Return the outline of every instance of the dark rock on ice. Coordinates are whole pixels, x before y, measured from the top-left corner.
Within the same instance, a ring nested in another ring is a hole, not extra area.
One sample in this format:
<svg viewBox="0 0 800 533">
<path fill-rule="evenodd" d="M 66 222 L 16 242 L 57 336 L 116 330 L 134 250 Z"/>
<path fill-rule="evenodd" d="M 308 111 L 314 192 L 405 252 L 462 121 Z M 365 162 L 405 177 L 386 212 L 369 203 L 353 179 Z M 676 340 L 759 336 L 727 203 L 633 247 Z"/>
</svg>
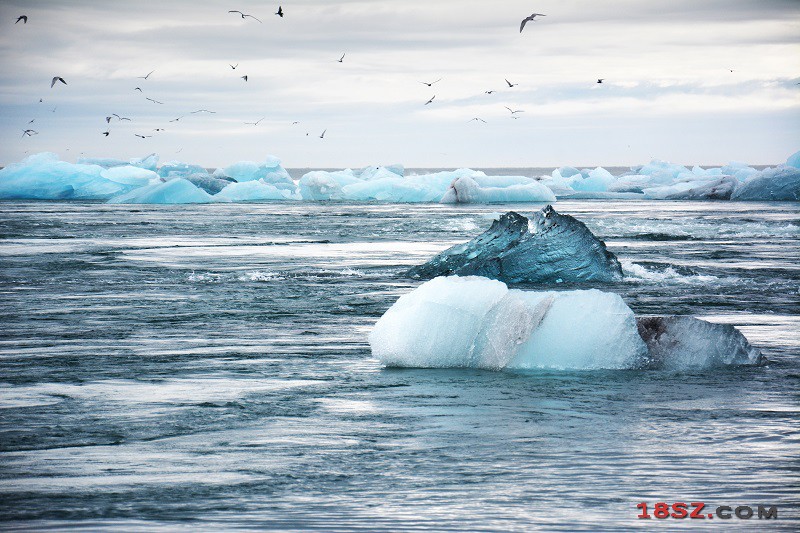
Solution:
<svg viewBox="0 0 800 533">
<path fill-rule="evenodd" d="M 680 369 L 715 367 L 729 365 L 754 365 L 761 364 L 763 360 L 760 351 L 751 346 L 743 334 L 731 325 L 715 324 L 689 316 L 656 316 L 654 317 L 637 317 L 637 323 L 639 334 L 646 343 L 649 353 L 649 360 L 643 365 L 651 368 Z"/>
<path fill-rule="evenodd" d="M 621 281 L 623 276 L 621 266 L 614 254 L 608 251 L 604 243 L 595 237 L 583 223 L 568 215 L 559 214 L 549 205 L 529 219 L 515 212 L 508 212 L 493 223 L 490 229 L 472 240 L 446 250 L 424 264 L 410 269 L 407 274 L 412 277 L 425 279 L 449 275 L 478 275 L 509 283 L 530 282 L 550 282 L 560 280 L 567 282 L 596 281 Z"/>
</svg>

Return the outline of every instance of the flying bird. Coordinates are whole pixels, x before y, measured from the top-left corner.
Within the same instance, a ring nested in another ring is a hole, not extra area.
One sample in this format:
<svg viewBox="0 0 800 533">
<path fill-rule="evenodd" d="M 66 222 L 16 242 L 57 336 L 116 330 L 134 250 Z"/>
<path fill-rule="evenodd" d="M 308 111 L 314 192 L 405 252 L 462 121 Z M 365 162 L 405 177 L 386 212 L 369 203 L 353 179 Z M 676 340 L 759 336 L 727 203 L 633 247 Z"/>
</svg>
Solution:
<svg viewBox="0 0 800 533">
<path fill-rule="evenodd" d="M 279 6 L 279 8 L 277 12 L 274 14 L 282 18 L 284 17 L 284 13 L 282 9 L 282 6 Z"/>
<path fill-rule="evenodd" d="M 534 21 L 536 16 L 545 16 L 547 15 L 536 13 L 534 13 L 522 20 L 520 27 L 520 32 L 521 34 L 523 30 L 528 21 Z"/>
<path fill-rule="evenodd" d="M 146 97 L 146 101 L 147 100 L 151 101 L 157 104 L 163 104 L 163 102 L 158 101 L 148 97 Z"/>
<path fill-rule="evenodd" d="M 204 109 L 200 109 L 200 110 L 193 111 L 189 114 L 194 114 L 204 112 L 208 113 L 215 114 L 216 112 Z"/>
<path fill-rule="evenodd" d="M 107 130 L 107 131 L 100 133 L 103 135 L 107 137 L 110 135 L 110 131 Z"/>
<path fill-rule="evenodd" d="M 229 65 L 234 71 L 238 66 L 239 64 L 237 63 L 238 64 L 234 65 L 229 64 Z"/>
<path fill-rule="evenodd" d="M 262 22 L 261 20 L 251 15 L 242 13 L 241 11 L 235 10 L 230 10 L 227 12 L 232 13 L 236 13 L 240 14 L 242 19 L 247 18 L 252 18 L 256 20 L 260 23 Z"/>
<path fill-rule="evenodd" d="M 245 122 L 244 124 L 254 125 L 258 125 L 259 123 L 265 119 L 265 117 L 262 117 L 262 118 L 255 122 Z"/>
<path fill-rule="evenodd" d="M 150 72 L 145 76 L 139 77 L 136 78 L 139 79 L 143 79 L 147 80 L 151 74 L 155 72 L 155 70 L 154 70 Z"/>
<path fill-rule="evenodd" d="M 143 139 L 153 137 L 151 136 L 147 136 L 138 134 L 134 134 L 135 136 Z"/>
<path fill-rule="evenodd" d="M 112 117 L 110 116 L 106 116 L 105 119 L 107 123 L 110 123 L 110 121 Z"/>
<path fill-rule="evenodd" d="M 51 83 L 51 88 L 53 88 L 56 83 L 60 81 L 62 83 L 66 85 L 67 85 L 67 82 L 61 77 L 55 76 L 57 77 L 53 77 Z"/>
<path fill-rule="evenodd" d="M 467 122 L 478 121 L 485 123 L 487 123 L 486 121 L 480 118 L 476 117 L 472 119 Z"/>
<path fill-rule="evenodd" d="M 327 130 L 326 128 L 319 137 L 319 138 L 323 139 Z"/>
<path fill-rule="evenodd" d="M 32 124 L 35 120 L 36 119 L 33 119 L 29 121 L 28 124 Z"/>
<path fill-rule="evenodd" d="M 509 80 L 505 79 L 506 83 L 508 84 L 509 88 L 512 88 L 518 85 L 518 83 L 512 84 Z"/>
<path fill-rule="evenodd" d="M 113 113 L 112 112 L 112 116 L 116 117 L 119 121 L 125 120 L 127 121 L 131 121 L 131 119 L 126 117 L 121 117 L 120 115 Z"/>
<path fill-rule="evenodd" d="M 160 131 L 167 131 L 163 128 L 155 128 L 153 131 L 159 132 Z"/>
<path fill-rule="evenodd" d="M 26 136 L 26 135 L 30 137 L 31 136 L 38 134 L 38 132 L 34 130 L 30 129 L 27 129 L 23 131 L 22 137 Z"/>
<path fill-rule="evenodd" d="M 346 54 L 347 53 L 343 53 L 343 54 L 339 60 L 338 61 L 339 63 L 343 63 L 343 60 Z"/>
<path fill-rule="evenodd" d="M 506 106 L 504 106 L 506 109 L 510 111 L 513 116 L 514 114 L 524 112 L 524 110 L 513 110 L 510 108 Z"/>
<path fill-rule="evenodd" d="M 133 90 L 137 90 L 141 92 L 142 92 L 142 89 L 140 87 L 137 87 Z"/>
<path fill-rule="evenodd" d="M 489 90 L 484 92 L 486 93 L 484 94 L 488 94 L 490 95 L 494 93 L 494 92 L 498 92 L 495 90 Z"/>
<path fill-rule="evenodd" d="M 427 83 L 429 82 L 419 82 L 429 87 L 432 87 L 432 85 L 441 81 L 441 78 L 433 82 Z"/>
<path fill-rule="evenodd" d="M 245 75 L 240 77 L 246 82 L 248 81 L 248 77 L 249 76 Z"/>
<path fill-rule="evenodd" d="M 295 121 L 291 123 L 293 124 L 291 125 L 299 124 L 299 121 Z"/>
<path fill-rule="evenodd" d="M 18 17 L 15 23 L 16 24 L 21 21 L 23 21 L 24 24 L 27 24 L 28 17 L 26 15 L 22 15 Z"/>
<path fill-rule="evenodd" d="M 185 117 L 184 116 L 180 116 L 182 117 L 179 117 L 175 119 L 170 120 L 169 122 L 177 122 L 181 119 Z"/>
<path fill-rule="evenodd" d="M 436 96 L 435 94 L 434 96 L 430 97 L 432 98 L 428 100 L 424 105 L 427 105 L 433 102 Z"/>
<path fill-rule="evenodd" d="M 597 84 L 602 84 L 604 80 L 605 79 L 598 79 L 597 82 Z"/>
</svg>

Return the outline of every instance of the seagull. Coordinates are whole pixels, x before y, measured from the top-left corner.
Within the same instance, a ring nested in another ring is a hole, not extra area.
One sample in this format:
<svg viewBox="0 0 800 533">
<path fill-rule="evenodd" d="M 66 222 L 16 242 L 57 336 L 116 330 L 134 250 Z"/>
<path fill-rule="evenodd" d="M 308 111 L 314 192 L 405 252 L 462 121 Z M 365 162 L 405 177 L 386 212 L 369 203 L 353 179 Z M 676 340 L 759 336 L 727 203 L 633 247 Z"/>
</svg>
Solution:
<svg viewBox="0 0 800 533">
<path fill-rule="evenodd" d="M 240 14 L 242 19 L 247 18 L 247 17 L 252 18 L 256 20 L 260 23 L 262 22 L 261 20 L 251 15 L 245 14 L 240 11 L 236 10 L 230 10 L 227 12 L 232 13 L 236 13 Z"/>
<path fill-rule="evenodd" d="M 28 124 L 32 124 L 35 120 L 36 119 L 33 119 L 29 121 Z"/>
<path fill-rule="evenodd" d="M 112 117 L 110 116 L 106 116 L 105 119 L 107 123 L 110 123 L 110 121 Z"/>
<path fill-rule="evenodd" d="M 299 121 L 295 121 L 291 123 L 293 124 L 291 125 L 299 124 Z"/>
<path fill-rule="evenodd" d="M 506 106 L 503 106 L 510 111 L 513 116 L 514 114 L 524 112 L 524 110 L 513 110 L 510 108 Z"/>
<path fill-rule="evenodd" d="M 488 123 L 486 121 L 480 118 L 476 117 L 472 119 L 467 122 L 478 121 L 480 121 L 484 123 Z"/>
<path fill-rule="evenodd" d="M 100 133 L 103 135 L 107 137 L 110 135 L 110 131 L 107 130 L 107 131 Z"/>
<path fill-rule="evenodd" d="M 131 121 L 131 119 L 126 117 L 122 117 L 117 114 L 113 113 L 111 115 L 115 117 L 120 121 L 124 120 Z"/>
<path fill-rule="evenodd" d="M 526 18 L 522 20 L 520 27 L 520 32 L 521 34 L 523 30 L 528 21 L 534 21 L 536 16 L 545 16 L 547 15 L 537 13 L 533 13 L 533 14 Z"/>
<path fill-rule="evenodd" d="M 605 79 L 598 79 L 597 82 L 597 84 L 602 84 L 604 80 Z"/>
<path fill-rule="evenodd" d="M 255 122 L 245 122 L 244 124 L 254 125 L 258 125 L 259 123 L 265 119 L 265 117 L 262 117 L 262 118 Z"/>
<path fill-rule="evenodd" d="M 488 90 L 490 91 L 485 91 L 485 94 L 489 94 L 490 95 L 494 93 L 494 92 L 498 92 L 495 90 Z"/>
<path fill-rule="evenodd" d="M 518 83 L 512 84 L 509 80 L 505 79 L 506 83 L 508 84 L 509 88 L 512 88 L 518 85 Z"/>
<path fill-rule="evenodd" d="M 155 72 L 154 70 L 150 72 L 145 76 L 139 77 L 136 78 L 139 79 L 143 79 L 147 80 L 151 74 Z"/>
<path fill-rule="evenodd" d="M 30 129 L 27 129 L 23 131 L 23 133 L 22 137 L 26 136 L 26 135 L 30 137 L 31 136 L 38 134 L 38 132 L 34 130 Z"/>
<path fill-rule="evenodd" d="M 239 64 L 238 63 L 235 65 L 230 65 L 229 63 L 229 65 L 234 71 L 238 66 Z"/>
<path fill-rule="evenodd" d="M 180 116 L 182 117 L 179 117 L 175 119 L 170 120 L 169 122 L 177 122 L 181 119 L 185 117 L 184 116 Z"/>
<path fill-rule="evenodd" d="M 43 99 L 41 97 L 39 100 L 39 103 L 43 103 Z"/>
<path fill-rule="evenodd" d="M 343 63 L 343 60 L 346 54 L 347 53 L 343 53 L 343 54 L 339 60 L 338 61 L 339 63 Z"/>
<path fill-rule="evenodd" d="M 204 109 L 200 109 L 200 110 L 193 111 L 189 114 L 194 114 L 204 112 L 215 114 L 216 112 Z"/>
<path fill-rule="evenodd" d="M 23 15 L 19 16 L 15 23 L 16 25 L 19 21 L 23 21 L 24 24 L 27 24 L 28 17 L 26 15 Z"/>
<path fill-rule="evenodd" d="M 141 92 L 142 92 L 142 89 L 140 87 L 137 87 L 133 90 L 137 90 Z"/>
<path fill-rule="evenodd" d="M 165 131 L 165 129 L 163 128 L 156 128 L 152 131 L 160 132 L 158 131 Z"/>
<path fill-rule="evenodd" d="M 441 78 L 433 82 L 427 83 L 429 82 L 419 82 L 421 83 L 428 86 L 428 87 L 432 87 L 432 85 L 441 81 Z"/>
<path fill-rule="evenodd" d="M 434 96 L 430 97 L 432 98 L 428 100 L 424 105 L 428 105 L 428 104 L 432 103 L 436 96 L 435 94 Z"/>
<path fill-rule="evenodd" d="M 323 139 L 327 130 L 326 128 L 319 137 L 319 138 Z"/>
<path fill-rule="evenodd" d="M 248 80 L 248 76 L 246 75 L 242 76 L 241 75 L 242 80 L 243 78 L 246 83 Z"/>
<path fill-rule="evenodd" d="M 157 104 L 163 104 L 163 102 L 157 101 L 151 98 L 147 97 L 146 96 L 146 100 L 152 101 L 153 102 Z"/>
<path fill-rule="evenodd" d="M 279 8 L 277 12 L 274 14 L 282 18 L 284 17 L 284 12 L 283 14 L 282 6 L 279 6 Z"/>
<path fill-rule="evenodd" d="M 53 88 L 56 83 L 60 81 L 62 83 L 66 85 L 67 85 L 67 82 L 61 77 L 55 76 L 57 77 L 53 77 L 51 83 L 51 88 Z"/>
<path fill-rule="evenodd" d="M 135 136 L 143 139 L 153 137 L 151 136 L 147 136 L 138 134 L 134 134 Z"/>
</svg>

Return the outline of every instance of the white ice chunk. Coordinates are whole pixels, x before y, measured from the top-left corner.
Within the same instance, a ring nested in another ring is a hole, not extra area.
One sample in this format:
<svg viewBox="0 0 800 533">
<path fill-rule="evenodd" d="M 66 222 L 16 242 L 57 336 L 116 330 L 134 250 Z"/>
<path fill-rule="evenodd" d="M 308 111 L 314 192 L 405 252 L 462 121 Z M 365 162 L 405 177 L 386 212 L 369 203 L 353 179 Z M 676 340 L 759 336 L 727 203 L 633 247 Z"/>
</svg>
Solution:
<svg viewBox="0 0 800 533">
<path fill-rule="evenodd" d="M 503 176 L 493 181 L 490 177 L 474 178 L 466 176 L 454 180 L 439 202 L 444 203 L 496 203 L 519 202 L 554 202 L 556 198 L 552 191 L 540 182 L 527 178 L 522 178 L 528 182 L 496 187 L 488 186 L 483 187 L 478 183 L 477 178 L 486 184 L 493 183 L 504 184 Z M 512 183 L 516 180 L 505 180 L 506 183 Z"/>
<path fill-rule="evenodd" d="M 229 184 L 218 193 L 213 196 L 213 200 L 219 202 L 243 202 L 254 201 L 283 200 L 295 200 L 300 199 L 291 191 L 283 189 L 279 189 L 273 185 L 259 180 L 252 180 L 244 182 Z"/>
<path fill-rule="evenodd" d="M 173 204 L 204 203 L 213 202 L 213 197 L 187 180 L 179 178 L 163 182 L 158 181 L 113 198 L 108 203 L 156 204 Z"/>
</svg>

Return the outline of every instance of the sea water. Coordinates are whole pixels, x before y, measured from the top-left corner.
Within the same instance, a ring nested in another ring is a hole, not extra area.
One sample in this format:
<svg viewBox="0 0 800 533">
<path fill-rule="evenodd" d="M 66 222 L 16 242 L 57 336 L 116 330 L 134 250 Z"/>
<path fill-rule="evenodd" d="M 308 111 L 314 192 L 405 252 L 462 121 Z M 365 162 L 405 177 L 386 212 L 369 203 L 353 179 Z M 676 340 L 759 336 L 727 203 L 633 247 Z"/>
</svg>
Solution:
<svg viewBox="0 0 800 533">
<path fill-rule="evenodd" d="M 630 528 L 641 524 L 639 502 L 705 502 L 708 506 L 777 505 L 780 515 L 772 527 L 797 528 L 800 476 L 797 466 L 800 362 L 800 207 L 797 203 L 560 201 L 554 207 L 583 221 L 621 259 L 626 278 L 619 284 L 517 286 L 541 291 L 594 287 L 618 293 L 637 314 L 685 314 L 737 326 L 768 359 L 768 366 L 689 371 L 539 371 L 524 373 L 459 370 L 386 369 L 371 356 L 366 338 L 373 324 L 396 299 L 419 284 L 401 274 L 449 246 L 477 235 L 508 209 L 529 215 L 539 204 L 475 206 L 285 203 L 184 206 L 150 206 L 60 202 L 3 202 L 0 211 L 0 527 L 151 528 L 365 530 L 496 530 Z M 670 520 L 670 527 L 697 526 L 700 520 Z"/>
</svg>

